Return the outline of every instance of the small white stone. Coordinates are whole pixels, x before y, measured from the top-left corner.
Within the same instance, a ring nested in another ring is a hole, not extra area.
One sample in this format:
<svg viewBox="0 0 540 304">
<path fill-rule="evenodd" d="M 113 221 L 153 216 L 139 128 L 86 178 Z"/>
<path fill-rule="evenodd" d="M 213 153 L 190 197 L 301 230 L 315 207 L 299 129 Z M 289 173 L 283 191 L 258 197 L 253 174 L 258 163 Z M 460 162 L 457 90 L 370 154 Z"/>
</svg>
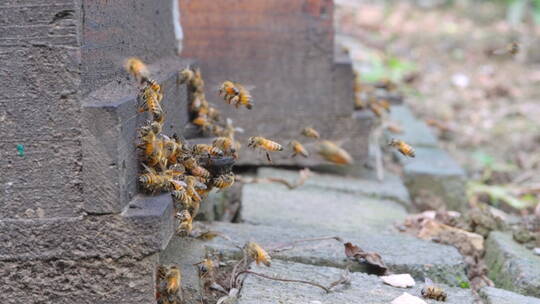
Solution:
<svg viewBox="0 0 540 304">
<path fill-rule="evenodd" d="M 533 251 L 536 255 L 540 255 L 540 247 L 538 248 L 534 248 Z"/>
<path fill-rule="evenodd" d="M 391 304 L 427 304 L 425 301 L 408 293 L 403 293 L 402 295 L 392 301 Z"/>
<path fill-rule="evenodd" d="M 310 304 L 322 304 L 322 302 L 318 301 L 310 301 Z"/>
<path fill-rule="evenodd" d="M 452 84 L 457 87 L 461 88 L 465 88 L 469 86 L 470 81 L 468 76 L 464 74 L 460 73 L 458 73 L 453 75 L 452 76 Z"/>
<path fill-rule="evenodd" d="M 384 283 L 394 287 L 403 288 L 407 288 L 415 286 L 415 282 L 411 275 L 409 274 L 393 274 L 395 275 L 383 276 L 381 278 Z"/>
</svg>

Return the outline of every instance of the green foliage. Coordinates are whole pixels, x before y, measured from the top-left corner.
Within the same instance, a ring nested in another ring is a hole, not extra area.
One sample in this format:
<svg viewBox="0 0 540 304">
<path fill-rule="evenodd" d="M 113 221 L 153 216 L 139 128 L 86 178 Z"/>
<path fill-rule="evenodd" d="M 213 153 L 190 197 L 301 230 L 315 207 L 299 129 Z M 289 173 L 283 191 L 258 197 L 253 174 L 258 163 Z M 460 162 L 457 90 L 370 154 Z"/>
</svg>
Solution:
<svg viewBox="0 0 540 304">
<path fill-rule="evenodd" d="M 376 54 L 372 54 L 369 59 L 369 67 L 368 71 L 361 73 L 362 80 L 368 82 L 377 82 L 384 79 L 389 79 L 393 81 L 398 82 L 407 74 L 415 70 L 416 66 L 412 63 L 398 58 L 394 56 L 387 56 L 383 57 Z"/>
<path fill-rule="evenodd" d="M 467 289 L 470 288 L 470 282 L 465 280 L 463 280 L 461 276 L 457 276 L 456 279 L 457 283 L 458 281 L 458 286 L 461 288 Z"/>
<path fill-rule="evenodd" d="M 540 24 L 540 0 L 505 0 L 508 6 L 507 13 L 507 19 L 509 23 L 515 25 L 523 21 L 526 17 L 527 13 L 531 14 L 532 18 L 536 24 Z"/>
<path fill-rule="evenodd" d="M 469 198 L 479 194 L 484 194 L 488 195 L 491 204 L 497 206 L 502 203 L 507 205 L 517 210 L 521 210 L 526 209 L 532 207 L 536 204 L 536 200 L 533 201 L 529 199 L 520 198 L 515 195 L 510 187 L 502 185 L 487 185 L 482 183 L 476 182 L 469 182 L 467 186 L 467 190 Z"/>
</svg>

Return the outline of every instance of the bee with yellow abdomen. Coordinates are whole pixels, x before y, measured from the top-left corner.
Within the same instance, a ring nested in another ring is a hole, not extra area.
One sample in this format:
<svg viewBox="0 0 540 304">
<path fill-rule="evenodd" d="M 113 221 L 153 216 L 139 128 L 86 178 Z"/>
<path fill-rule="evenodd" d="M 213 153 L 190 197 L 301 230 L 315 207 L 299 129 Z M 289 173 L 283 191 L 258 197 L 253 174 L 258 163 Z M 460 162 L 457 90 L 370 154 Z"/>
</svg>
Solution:
<svg viewBox="0 0 540 304">
<path fill-rule="evenodd" d="M 139 133 L 141 137 L 144 137 L 150 134 L 151 131 L 154 135 L 161 133 L 162 129 L 162 125 L 159 123 L 155 121 L 148 121 L 146 125 L 142 126 L 139 130 Z"/>
<path fill-rule="evenodd" d="M 162 101 L 163 97 L 163 90 L 161 86 L 161 85 L 158 84 L 156 80 L 147 78 L 143 81 L 146 82 L 148 87 L 156 93 L 158 103 L 160 103 Z"/>
<path fill-rule="evenodd" d="M 208 107 L 208 112 L 207 114 L 208 118 L 214 121 L 219 121 L 220 119 L 220 111 L 217 109 L 213 107 Z"/>
<path fill-rule="evenodd" d="M 422 289 L 421 291 L 421 295 L 425 298 L 432 299 L 439 301 L 446 301 L 447 297 L 447 293 L 440 287 L 435 285 L 429 278 L 425 278 L 425 285 Z"/>
<path fill-rule="evenodd" d="M 222 83 L 219 89 L 219 94 L 224 97 L 225 101 L 229 104 L 233 104 L 237 108 L 242 105 L 248 109 L 252 109 L 253 103 L 252 97 L 249 91 L 243 86 L 241 84 L 230 81 L 226 81 Z"/>
<path fill-rule="evenodd" d="M 212 142 L 212 146 L 217 148 L 224 152 L 223 153 L 223 154 L 228 156 L 232 155 L 235 156 L 236 152 L 236 150 L 234 146 L 234 140 L 229 137 L 218 137 Z"/>
<path fill-rule="evenodd" d="M 415 150 L 408 144 L 401 140 L 395 139 L 391 139 L 389 146 L 391 146 L 397 149 L 402 155 L 413 158 L 415 157 Z"/>
<path fill-rule="evenodd" d="M 176 230 L 176 232 L 180 235 L 188 235 L 191 233 L 193 226 L 192 228 L 192 223 L 193 219 L 189 211 L 187 210 L 183 210 L 179 212 L 178 212 L 176 216 L 179 219 L 180 223 Z"/>
<path fill-rule="evenodd" d="M 283 150 L 283 146 L 273 141 L 260 136 L 253 136 L 248 139 L 248 147 L 254 149 L 258 148 L 264 150 L 266 154 L 267 158 L 270 163 L 272 162 L 270 156 L 268 152 L 282 151 Z"/>
<path fill-rule="evenodd" d="M 184 180 L 187 185 L 186 188 L 187 194 L 191 197 L 193 201 L 198 202 L 200 202 L 202 199 L 198 192 L 197 193 L 197 189 L 206 189 L 206 185 L 203 184 L 194 176 L 187 175 L 189 176 L 185 176 Z"/>
<path fill-rule="evenodd" d="M 141 112 L 149 111 L 152 115 L 154 120 L 160 123 L 162 123 L 164 119 L 163 116 L 163 111 L 159 102 L 159 95 L 151 87 L 147 85 L 141 91 L 139 96 L 140 106 L 138 107 L 138 111 Z"/>
<path fill-rule="evenodd" d="M 319 132 L 315 130 L 316 129 L 309 127 L 307 127 L 303 129 L 301 133 L 303 135 L 310 138 L 319 139 L 320 137 L 320 136 Z"/>
<path fill-rule="evenodd" d="M 369 108 L 376 116 L 380 118 L 384 115 L 384 111 L 385 111 L 384 107 L 379 104 L 375 98 L 374 98 L 370 100 L 369 104 Z"/>
<path fill-rule="evenodd" d="M 390 104 L 388 100 L 386 99 L 377 99 L 377 101 L 376 101 L 378 105 L 388 112 L 390 112 Z"/>
<path fill-rule="evenodd" d="M 295 140 L 294 140 L 290 142 L 290 145 L 293 151 L 292 157 L 294 157 L 297 155 L 301 155 L 307 158 L 308 156 L 309 158 L 309 154 L 308 152 L 301 143 Z"/>
<path fill-rule="evenodd" d="M 164 175 L 158 174 L 155 169 L 149 167 L 143 164 L 142 164 L 145 169 L 146 173 L 140 175 L 139 178 L 140 183 L 147 189 L 151 191 L 162 190 L 167 189 L 169 185 L 169 178 Z"/>
<path fill-rule="evenodd" d="M 204 260 L 198 263 L 194 264 L 194 265 L 198 266 L 198 271 L 199 277 L 201 280 L 208 281 L 209 283 L 213 282 L 213 278 L 215 273 L 215 262 L 208 258 L 205 258 Z"/>
<path fill-rule="evenodd" d="M 141 83 L 146 79 L 149 77 L 149 71 L 147 67 L 144 63 L 143 61 L 138 58 L 134 57 L 129 57 L 131 58 L 126 59 L 124 63 L 124 66 L 127 72 L 131 74 L 137 81 L 137 82 Z"/>
<path fill-rule="evenodd" d="M 217 188 L 222 189 L 227 188 L 233 185 L 235 181 L 235 175 L 232 173 L 228 173 L 230 174 L 222 175 L 221 175 L 217 177 L 212 180 L 212 185 L 216 187 Z"/>
<path fill-rule="evenodd" d="M 192 122 L 193 124 L 200 127 L 205 128 L 210 128 L 212 124 L 211 124 L 206 115 L 200 115 L 193 119 Z"/>
<path fill-rule="evenodd" d="M 209 145 L 205 144 L 197 144 L 192 147 L 193 154 L 198 155 L 207 155 L 221 157 L 224 155 L 224 152 L 220 149 L 214 146 Z"/>
<path fill-rule="evenodd" d="M 175 295 L 180 291 L 181 287 L 181 274 L 180 269 L 176 266 L 171 266 L 166 272 L 165 276 L 166 280 L 166 292 L 170 295 Z"/>
<path fill-rule="evenodd" d="M 342 165 L 353 164 L 354 162 L 353 158 L 351 157 L 349 153 L 334 143 L 330 141 L 323 141 L 319 144 L 319 148 L 318 152 L 324 159 L 333 163 Z"/>
<path fill-rule="evenodd" d="M 248 242 L 244 247 L 245 252 L 247 256 L 254 260 L 257 264 L 262 263 L 268 267 L 270 267 L 271 263 L 271 258 L 270 256 L 261 246 L 254 242 Z"/>
</svg>

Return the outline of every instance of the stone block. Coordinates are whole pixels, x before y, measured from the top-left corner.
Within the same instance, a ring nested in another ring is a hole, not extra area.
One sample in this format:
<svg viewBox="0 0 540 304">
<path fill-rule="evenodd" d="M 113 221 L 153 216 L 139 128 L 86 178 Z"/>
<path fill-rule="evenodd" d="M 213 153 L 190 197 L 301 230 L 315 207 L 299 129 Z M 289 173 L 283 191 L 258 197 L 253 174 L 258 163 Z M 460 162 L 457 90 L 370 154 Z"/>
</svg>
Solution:
<svg viewBox="0 0 540 304">
<path fill-rule="evenodd" d="M 465 272 L 465 265 L 462 257 L 455 248 L 430 242 L 407 236 L 389 233 L 372 234 L 351 232 L 333 231 L 322 228 L 304 229 L 300 227 L 275 227 L 260 225 L 221 223 L 216 222 L 207 228 L 221 233 L 231 238 L 241 245 L 249 241 L 255 241 L 266 249 L 270 250 L 291 242 L 303 239 L 337 236 L 341 237 L 345 242 L 350 242 L 367 251 L 379 253 L 392 273 L 408 273 L 418 280 L 423 280 L 427 276 L 435 282 L 456 286 L 460 281 L 467 280 Z M 286 246 L 287 249 L 272 254 L 272 259 L 276 259 L 320 266 L 326 266 L 344 268 L 349 264 L 353 266 L 351 270 L 357 272 L 370 272 L 369 268 L 358 263 L 351 263 L 346 260 L 343 245 L 334 239 L 300 243 L 295 246 Z M 242 254 L 231 242 L 220 238 L 216 238 L 209 242 L 201 242 L 208 250 L 222 253 L 230 257 L 237 258 Z"/>
<path fill-rule="evenodd" d="M 463 210 L 466 206 L 465 183 L 465 174 L 462 168 L 445 152 L 436 148 L 422 148 L 416 148 L 416 157 L 412 159 L 401 156 L 404 167 L 403 171 L 405 183 L 418 208 L 423 209 L 433 209 L 446 208 L 450 210 Z"/>
<path fill-rule="evenodd" d="M 480 290 L 480 296 L 484 299 L 486 304 L 540 304 L 540 299 L 538 298 L 529 297 L 505 290 L 492 287 L 485 287 Z"/>
<path fill-rule="evenodd" d="M 263 304 L 278 303 L 289 304 L 303 303 L 350 304 L 354 303 L 371 304 L 387 304 L 405 292 L 421 297 L 419 288 L 407 289 L 396 288 L 383 284 L 379 277 L 362 273 L 351 273 L 351 285 L 347 287 L 339 286 L 333 293 L 326 293 L 321 289 L 310 285 L 270 280 L 253 275 L 248 276 L 244 282 L 242 296 L 238 303 L 242 304 L 255 303 Z M 342 270 L 337 268 L 307 265 L 290 262 L 275 261 L 271 267 L 254 267 L 254 271 L 270 276 L 291 279 L 312 281 L 327 286 L 340 278 Z M 473 293 L 467 289 L 444 287 L 450 295 L 445 303 L 452 304 L 473 304 Z M 426 300 L 428 304 L 440 302 L 433 300 Z"/>
<path fill-rule="evenodd" d="M 333 1 L 323 0 L 291 0 L 285 8 L 280 0 L 260 2 L 227 0 L 217 3 L 211 0 L 191 1 L 180 0 L 181 11 L 188 13 L 182 20 L 185 37 L 183 56 L 192 57 L 198 61 L 207 85 L 207 98 L 219 108 L 225 117 L 230 117 L 239 126 L 247 131 L 237 136 L 244 144 L 248 137 L 260 135 L 286 145 L 293 139 L 299 139 L 301 129 L 309 125 L 318 130 L 323 138 L 342 142 L 357 161 L 364 162 L 367 156 L 367 142 L 371 121 L 364 122 L 362 118 L 353 119 L 352 83 L 350 67 L 342 61 L 335 65 L 334 55 Z M 217 94 L 218 84 L 228 79 L 253 87 L 254 108 L 250 111 L 244 108 L 237 109 L 225 103 Z M 282 165 L 289 164 L 303 166 L 321 163 L 320 159 L 290 159 L 288 153 L 274 153 L 274 163 Z M 251 153 L 243 153 L 239 159 L 239 164 L 265 164 L 265 157 Z M 230 15 L 241 15 L 246 17 L 243 22 L 238 22 Z"/>
<path fill-rule="evenodd" d="M 335 231 L 380 232 L 391 228 L 394 223 L 402 221 L 406 216 L 406 209 L 398 203 L 390 200 L 378 200 L 361 195 L 314 188 L 288 190 L 285 186 L 277 184 L 248 184 L 243 187 L 242 217 L 250 223 L 272 226 L 301 226 L 306 229 L 319 228 L 324 228 Z"/>
<path fill-rule="evenodd" d="M 132 80 L 121 86 L 117 83 L 113 83 L 89 94 L 83 101 L 83 168 L 83 183 L 91 185 L 85 192 L 85 201 L 84 208 L 86 212 L 101 214 L 106 213 L 119 213 L 137 192 L 137 181 L 140 170 L 140 150 L 135 147 L 138 139 L 137 129 L 149 119 L 148 113 L 137 113 L 137 99 L 138 89 Z M 153 70 L 161 71 L 153 77 L 161 83 L 164 89 L 163 109 L 165 113 L 165 124 L 162 133 L 170 135 L 174 133 L 182 134 L 184 125 L 188 122 L 186 86 L 177 84 L 178 71 L 190 62 L 169 59 L 149 67 Z"/>
<path fill-rule="evenodd" d="M 45 260 L 11 261 L 0 261 L 0 292 L 3 296 L 2 303 L 8 304 L 31 303 L 48 303 L 63 304 L 73 303 L 96 304 L 121 303 L 123 304 L 134 303 L 148 304 L 155 303 L 155 274 L 158 258 L 156 254 L 141 258 L 125 257 L 117 259 L 92 258 L 73 260 L 60 257 Z"/>
<path fill-rule="evenodd" d="M 489 269 L 489 276 L 498 287 L 529 296 L 540 297 L 540 256 L 534 255 L 532 251 L 527 249 L 514 241 L 511 234 L 494 231 L 490 233 L 486 243 L 486 248 L 485 261 Z"/>
<path fill-rule="evenodd" d="M 365 175 L 364 178 L 358 178 L 347 176 L 336 176 L 336 175 L 312 172 L 312 176 L 307 179 L 303 185 L 297 189 L 325 189 L 347 193 L 362 195 L 377 199 L 386 199 L 395 201 L 401 204 L 408 209 L 412 208 L 411 201 L 407 190 L 400 177 L 390 174 L 386 174 L 384 181 L 379 181 L 373 176 L 369 176 Z M 298 180 L 299 176 L 298 171 L 268 168 L 260 168 L 258 171 L 258 177 L 277 177 L 286 179 L 290 182 L 294 182 Z"/>
</svg>

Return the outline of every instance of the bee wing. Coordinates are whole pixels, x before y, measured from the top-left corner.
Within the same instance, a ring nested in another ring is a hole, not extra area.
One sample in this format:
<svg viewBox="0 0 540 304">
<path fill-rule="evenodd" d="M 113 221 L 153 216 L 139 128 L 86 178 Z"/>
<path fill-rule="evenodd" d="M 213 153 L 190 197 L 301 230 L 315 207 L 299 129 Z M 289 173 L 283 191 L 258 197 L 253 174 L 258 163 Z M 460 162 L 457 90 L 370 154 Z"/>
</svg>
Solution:
<svg viewBox="0 0 540 304">
<path fill-rule="evenodd" d="M 177 180 L 171 180 L 171 182 L 179 186 L 183 187 L 187 187 L 187 184 L 185 182 Z"/>
<path fill-rule="evenodd" d="M 424 279 L 426 285 L 434 285 L 433 281 L 429 278 L 427 277 L 425 277 L 425 281 Z"/>
</svg>

